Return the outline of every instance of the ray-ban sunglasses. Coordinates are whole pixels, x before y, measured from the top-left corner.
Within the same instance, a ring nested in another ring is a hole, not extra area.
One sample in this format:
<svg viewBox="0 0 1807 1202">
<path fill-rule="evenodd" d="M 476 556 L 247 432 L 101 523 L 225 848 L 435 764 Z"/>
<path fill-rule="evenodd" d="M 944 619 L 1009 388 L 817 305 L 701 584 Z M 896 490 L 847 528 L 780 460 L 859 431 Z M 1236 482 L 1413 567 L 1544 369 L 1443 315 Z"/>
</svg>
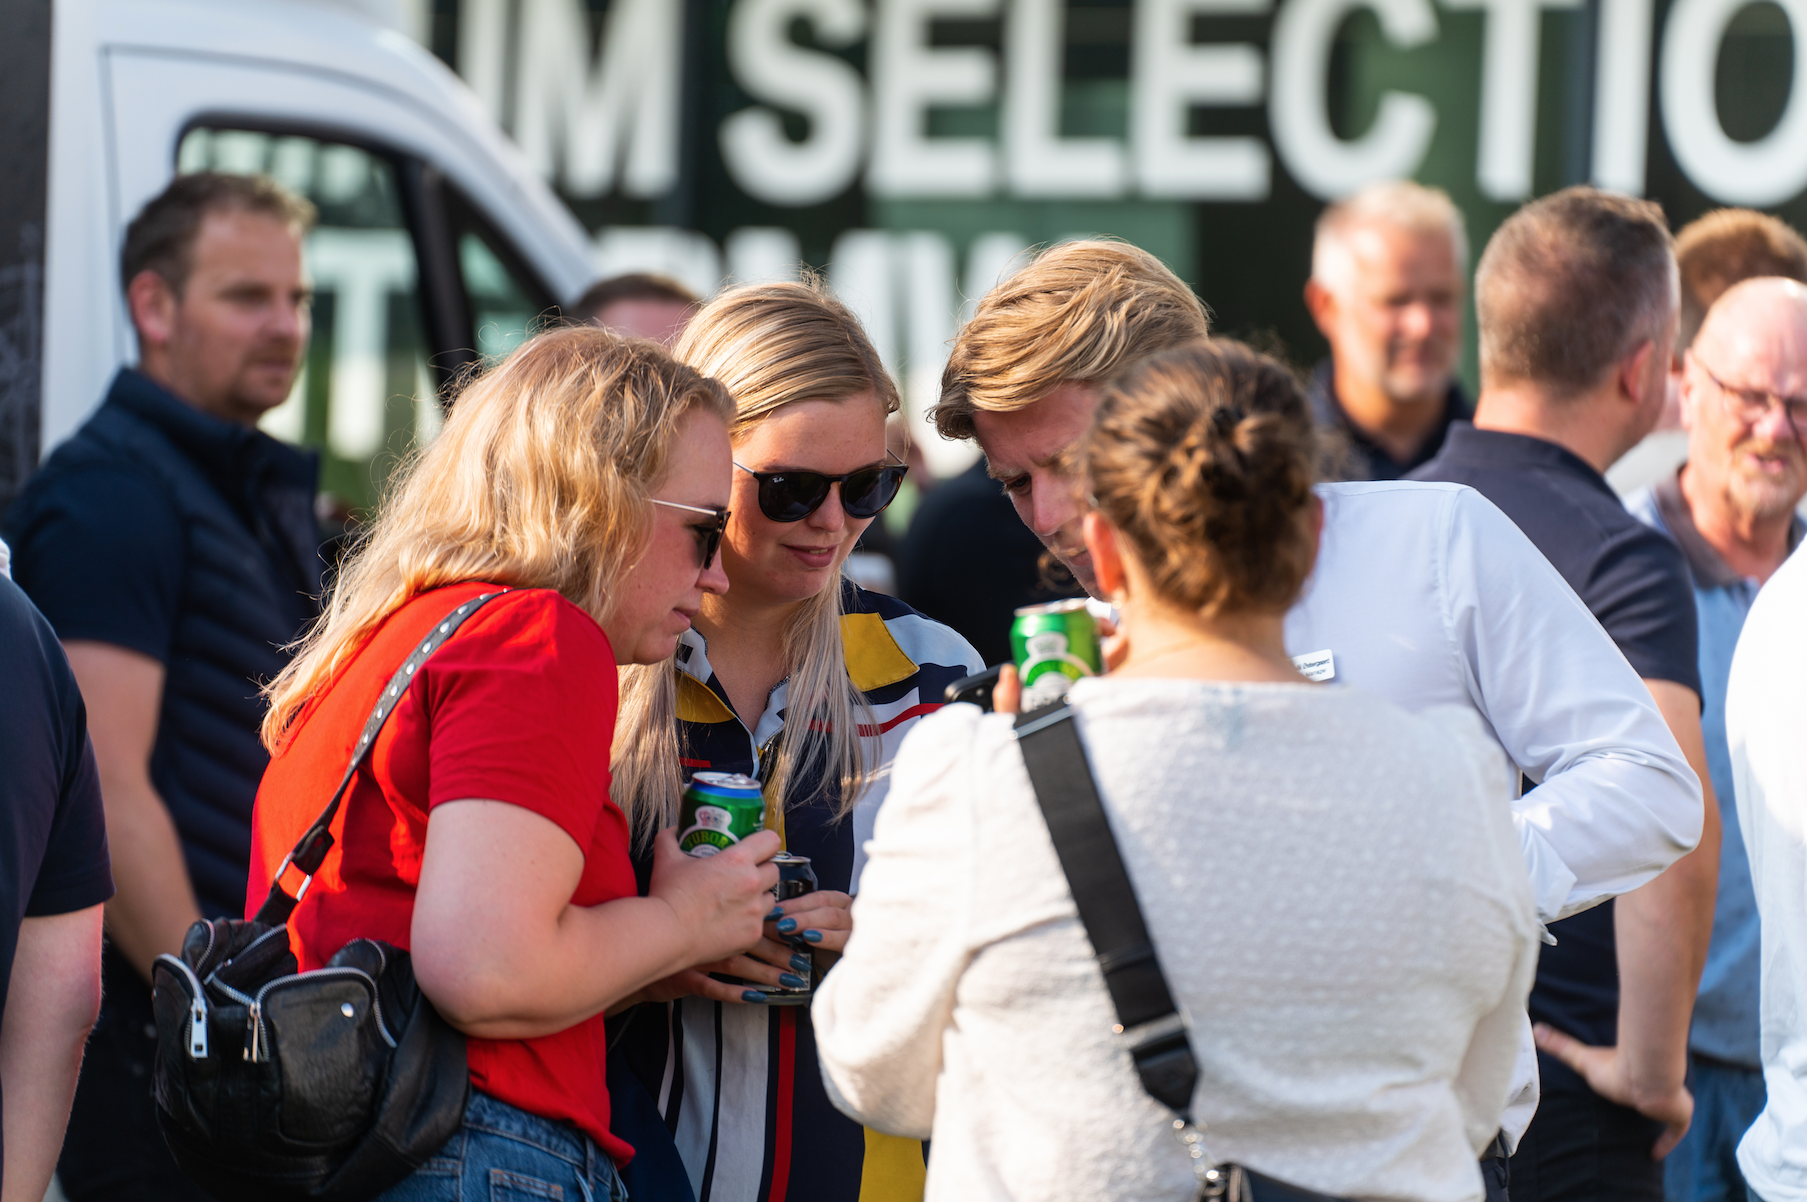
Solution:
<svg viewBox="0 0 1807 1202">
<path fill-rule="evenodd" d="M 705 523 L 694 523 L 688 526 L 696 538 L 701 559 L 701 568 L 707 569 L 714 560 L 722 542 L 731 512 L 725 508 L 702 507 L 650 498 L 652 504 L 687 512 L 705 515 L 713 520 Z"/>
<path fill-rule="evenodd" d="M 756 471 L 736 462 L 734 466 L 753 475 L 758 485 L 758 506 L 766 518 L 778 523 L 795 523 L 811 515 L 826 501 L 833 485 L 841 485 L 841 505 L 844 512 L 855 520 L 874 518 L 895 499 L 908 469 L 901 463 L 862 468 L 850 473 L 834 475 L 802 470 Z"/>
</svg>

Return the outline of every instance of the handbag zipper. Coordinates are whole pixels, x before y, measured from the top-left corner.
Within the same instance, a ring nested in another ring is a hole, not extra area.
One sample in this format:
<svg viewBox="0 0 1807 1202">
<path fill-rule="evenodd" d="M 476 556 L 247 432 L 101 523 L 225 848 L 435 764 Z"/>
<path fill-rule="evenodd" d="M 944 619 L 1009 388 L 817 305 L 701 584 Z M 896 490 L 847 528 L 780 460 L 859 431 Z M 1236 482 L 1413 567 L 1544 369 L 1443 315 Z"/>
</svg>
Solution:
<svg viewBox="0 0 1807 1202">
<path fill-rule="evenodd" d="M 381 1010 L 380 997 L 375 980 L 360 969 L 345 966 L 316 969 L 310 972 L 294 974 L 266 983 L 253 998 L 248 998 L 247 1037 L 245 1059 L 254 1062 L 267 1061 L 269 1052 L 268 1039 L 263 1029 L 263 1010 L 265 1000 L 270 991 L 285 984 L 326 975 L 350 975 L 359 978 L 369 986 L 371 993 L 371 1002 L 379 1033 L 391 1049 L 398 1046 L 395 1038 L 389 1033 Z"/>
<path fill-rule="evenodd" d="M 186 979 L 190 987 L 188 1052 L 191 1059 L 199 1060 L 208 1058 L 207 1012 L 204 989 L 195 974 L 185 962 L 178 957 L 165 953 L 157 957 L 157 962 L 166 962 Z"/>
</svg>

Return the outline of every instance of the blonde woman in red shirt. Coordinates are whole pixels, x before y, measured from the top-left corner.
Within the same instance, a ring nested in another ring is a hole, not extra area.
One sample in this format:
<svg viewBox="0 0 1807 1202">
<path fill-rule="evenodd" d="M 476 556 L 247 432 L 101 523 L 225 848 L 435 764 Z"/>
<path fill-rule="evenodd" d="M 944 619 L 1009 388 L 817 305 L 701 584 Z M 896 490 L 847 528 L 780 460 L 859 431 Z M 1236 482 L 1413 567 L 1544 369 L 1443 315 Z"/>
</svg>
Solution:
<svg viewBox="0 0 1807 1202">
<path fill-rule="evenodd" d="M 659 836 L 649 896 L 637 897 L 626 819 L 609 797 L 618 664 L 666 660 L 708 594 L 728 587 L 716 558 L 730 493 L 729 399 L 721 387 L 645 343 L 593 328 L 556 330 L 532 340 L 466 387 L 439 437 L 412 465 L 340 576 L 323 618 L 271 690 L 265 737 L 274 755 L 256 801 L 250 908 L 261 900 L 282 857 L 332 791 L 379 690 L 425 633 L 465 600 L 510 589 L 476 612 L 416 674 L 357 775 L 342 811 L 343 832 L 288 926 L 301 969 L 317 968 L 353 937 L 373 937 L 410 949 L 419 985 L 445 1018 L 467 1035 L 472 1092 L 463 1128 L 426 1165 L 382 1197 L 401 1200 L 491 1196 L 498 1181 L 526 1197 L 625 1198 L 617 1171 L 633 1150 L 610 1133 L 603 1014 L 613 1006 L 690 987 L 687 970 L 754 946 L 770 907 L 777 836 L 761 834 L 710 860 L 682 857 L 669 831 Z"/>
</svg>

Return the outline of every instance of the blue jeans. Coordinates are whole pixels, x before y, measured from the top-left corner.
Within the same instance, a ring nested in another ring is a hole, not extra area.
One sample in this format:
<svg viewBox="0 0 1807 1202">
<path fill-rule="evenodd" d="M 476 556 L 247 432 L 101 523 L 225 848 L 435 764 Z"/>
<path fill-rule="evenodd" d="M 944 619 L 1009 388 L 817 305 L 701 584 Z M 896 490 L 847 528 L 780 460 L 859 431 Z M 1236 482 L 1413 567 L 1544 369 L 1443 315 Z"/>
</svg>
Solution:
<svg viewBox="0 0 1807 1202">
<path fill-rule="evenodd" d="M 1766 1104 L 1766 1089 L 1761 1071 L 1698 1057 L 1691 1057 L 1688 1082 L 1696 1103 L 1689 1132 L 1667 1158 L 1665 1170 L 1665 1195 L 1668 1202 L 1745 1202 L 1751 1198 L 1736 1162 L 1737 1145 Z"/>
<path fill-rule="evenodd" d="M 415 1173 L 379 1196 L 374 1202 L 627 1202 L 627 1194 L 611 1158 L 587 1136 L 570 1126 L 539 1117 L 473 1090 L 461 1129 Z"/>
</svg>

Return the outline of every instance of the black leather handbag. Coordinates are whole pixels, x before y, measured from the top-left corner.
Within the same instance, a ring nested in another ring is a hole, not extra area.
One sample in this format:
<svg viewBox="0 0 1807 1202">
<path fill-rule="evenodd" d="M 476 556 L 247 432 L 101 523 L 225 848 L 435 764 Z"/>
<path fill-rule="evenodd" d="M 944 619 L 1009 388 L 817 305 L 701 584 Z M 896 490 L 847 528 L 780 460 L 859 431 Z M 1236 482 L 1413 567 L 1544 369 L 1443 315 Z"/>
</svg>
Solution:
<svg viewBox="0 0 1807 1202">
<path fill-rule="evenodd" d="M 1175 1005 L 1098 793 L 1070 708 L 1062 701 L 1019 716 L 1015 731 L 1028 773 L 1083 926 L 1091 942 L 1118 1020 L 1113 1030 L 1129 1054 L 1145 1092 L 1174 1112 L 1173 1130 L 1191 1158 L 1198 1184 L 1194 1202 L 1347 1202 L 1233 1165 L 1207 1165 L 1201 1132 L 1189 1113 L 1199 1072 L 1189 1042 L 1186 1021 Z"/>
<path fill-rule="evenodd" d="M 159 1124 L 181 1170 L 220 1202 L 357 1202 L 374 1197 L 413 1173 L 459 1129 L 469 1096 L 465 1038 L 443 1019 L 416 986 L 408 954 L 381 941 L 354 939 L 317 970 L 299 973 L 285 924 L 335 841 L 329 829 L 359 765 L 421 664 L 498 591 L 464 602 L 433 629 L 385 685 L 332 799 L 284 860 L 255 919 L 199 921 L 188 930 L 180 956 L 158 956 L 153 979 L 157 1039 L 154 1093 Z M 307 876 L 292 898 L 282 887 L 282 876 L 291 864 Z"/>
</svg>

